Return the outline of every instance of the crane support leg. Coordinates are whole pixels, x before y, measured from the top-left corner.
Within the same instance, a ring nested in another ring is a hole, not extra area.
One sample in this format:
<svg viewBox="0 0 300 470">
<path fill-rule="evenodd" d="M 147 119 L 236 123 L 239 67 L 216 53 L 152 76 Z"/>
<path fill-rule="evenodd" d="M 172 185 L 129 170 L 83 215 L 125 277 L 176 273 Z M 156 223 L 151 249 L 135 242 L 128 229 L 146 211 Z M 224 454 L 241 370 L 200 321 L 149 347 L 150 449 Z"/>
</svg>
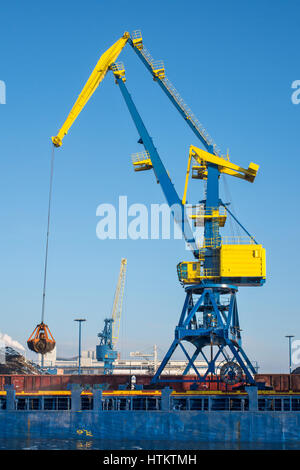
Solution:
<svg viewBox="0 0 300 470">
<path fill-rule="evenodd" d="M 255 383 L 253 376 L 256 372 L 241 345 L 241 341 L 236 298 L 237 287 L 229 285 L 206 284 L 195 286 L 186 287 L 186 297 L 181 315 L 175 331 L 174 339 L 160 366 L 152 379 L 151 384 L 156 384 L 160 382 L 170 382 L 163 372 L 177 347 L 180 346 L 188 361 L 187 365 L 183 373 L 183 377 L 177 381 L 203 383 L 210 374 L 218 380 L 222 380 L 228 384 L 246 383 L 251 384 Z M 200 353 L 207 365 L 202 375 L 196 365 L 196 360 Z M 191 356 L 184 346 L 184 342 L 190 343 L 196 348 Z M 224 357 L 225 363 L 221 363 L 219 375 L 217 369 L 217 361 L 220 361 L 220 356 Z M 195 372 L 194 377 L 185 378 L 191 368 Z M 229 303 L 224 301 L 224 296 L 230 297 Z M 203 352 L 206 347 L 209 353 Z"/>
</svg>

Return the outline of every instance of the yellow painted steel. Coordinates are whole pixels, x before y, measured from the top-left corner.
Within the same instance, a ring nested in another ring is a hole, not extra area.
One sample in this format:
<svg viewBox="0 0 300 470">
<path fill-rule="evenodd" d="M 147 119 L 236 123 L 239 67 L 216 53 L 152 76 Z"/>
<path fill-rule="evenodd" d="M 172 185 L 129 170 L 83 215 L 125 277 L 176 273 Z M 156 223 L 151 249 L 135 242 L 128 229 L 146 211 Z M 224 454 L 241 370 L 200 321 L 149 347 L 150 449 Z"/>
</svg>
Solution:
<svg viewBox="0 0 300 470">
<path fill-rule="evenodd" d="M 196 284 L 205 279 L 234 278 L 238 277 L 266 279 L 266 255 L 265 250 L 262 245 L 250 244 L 222 244 L 219 250 L 220 264 L 219 269 L 203 269 L 203 260 L 187 262 L 182 262 L 178 264 L 177 269 L 179 280 L 184 284 Z"/>
<path fill-rule="evenodd" d="M 119 62 L 111 64 L 110 68 L 113 72 L 116 78 L 121 78 L 123 82 L 126 82 L 125 72 L 125 68 L 123 62 Z M 117 81 L 116 82 L 117 84 Z"/>
<path fill-rule="evenodd" d="M 258 165 L 252 162 L 249 165 L 248 170 L 242 167 L 232 163 L 228 160 L 217 156 L 196 147 L 191 145 L 190 148 L 190 156 L 199 164 L 192 167 L 194 172 L 192 176 L 194 178 L 203 179 L 207 179 L 207 164 L 211 163 L 218 166 L 219 171 L 226 174 L 240 178 L 253 183 L 260 165 Z"/>
<path fill-rule="evenodd" d="M 220 227 L 224 227 L 227 217 L 227 212 L 225 207 L 213 208 L 207 209 L 202 205 L 198 207 L 196 205 L 196 213 L 189 214 L 189 218 L 193 220 L 196 227 L 197 226 L 203 226 L 204 224 L 205 219 L 213 219 L 218 220 L 218 223 Z"/>
<path fill-rule="evenodd" d="M 193 284 L 197 284 L 205 279 L 217 279 L 219 276 L 219 272 L 218 270 L 203 268 L 201 261 L 192 261 L 190 262 L 182 262 L 177 265 L 178 278 L 183 284 L 188 285 Z"/>
<path fill-rule="evenodd" d="M 114 347 L 115 347 L 119 337 L 120 322 L 122 311 L 123 300 L 126 275 L 127 263 L 127 259 L 122 257 L 118 281 L 116 289 L 115 294 L 112 311 L 112 317 L 113 321 L 112 326 L 112 342 Z"/>
<path fill-rule="evenodd" d="M 100 58 L 97 64 L 80 94 L 77 99 L 66 120 L 56 136 L 51 138 L 55 147 L 60 147 L 62 144 L 62 140 L 90 98 L 97 88 L 100 83 L 104 78 L 111 65 L 115 62 L 128 40 L 130 36 L 129 32 L 125 32 L 122 37 L 111 46 Z"/>
<path fill-rule="evenodd" d="M 181 392 L 172 391 L 170 395 L 179 397 L 180 396 L 184 397 L 195 396 L 212 396 L 216 395 L 223 396 L 227 396 L 231 395 L 238 396 L 247 396 L 247 392 L 239 391 L 204 390 L 190 391 L 189 390 Z M 116 390 L 112 391 L 102 391 L 102 397 L 109 397 L 126 396 L 131 397 L 152 396 L 161 397 L 161 390 L 149 390 L 139 391 L 135 390 L 133 391 L 127 390 L 125 391 Z M 50 390 L 52 391 L 26 392 L 16 392 L 16 397 L 58 396 L 71 396 L 71 391 L 56 391 Z M 259 390 L 257 395 L 268 396 L 283 396 L 292 395 L 299 396 L 299 392 L 287 391 L 289 392 L 280 392 L 272 390 Z M 81 395 L 87 395 L 92 396 L 93 392 L 82 392 Z M 0 391 L 0 396 L 7 396 L 7 391 Z"/>
<path fill-rule="evenodd" d="M 132 34 L 132 41 L 135 47 L 140 50 L 143 49 L 143 44 L 142 35 L 140 30 L 134 30 Z"/>
<path fill-rule="evenodd" d="M 265 249 L 260 245 L 222 245 L 220 252 L 220 277 L 259 277 L 265 279 L 266 277 L 266 258 Z"/>
<path fill-rule="evenodd" d="M 189 177 L 190 171 L 191 166 L 192 154 L 193 153 L 189 152 L 189 155 L 187 168 L 185 182 L 184 191 L 182 200 L 182 204 L 184 205 L 186 204 L 186 200 L 188 184 Z"/>
<path fill-rule="evenodd" d="M 164 64 L 162 60 L 151 63 L 153 64 L 152 65 L 152 68 L 154 76 L 157 77 L 162 80 L 165 78 L 165 69 Z"/>
<path fill-rule="evenodd" d="M 139 171 L 144 171 L 149 170 L 153 168 L 152 163 L 149 152 L 147 151 L 143 151 L 145 152 L 141 152 L 133 154 L 132 155 L 132 162 L 134 169 L 134 171 L 138 172 Z"/>
</svg>

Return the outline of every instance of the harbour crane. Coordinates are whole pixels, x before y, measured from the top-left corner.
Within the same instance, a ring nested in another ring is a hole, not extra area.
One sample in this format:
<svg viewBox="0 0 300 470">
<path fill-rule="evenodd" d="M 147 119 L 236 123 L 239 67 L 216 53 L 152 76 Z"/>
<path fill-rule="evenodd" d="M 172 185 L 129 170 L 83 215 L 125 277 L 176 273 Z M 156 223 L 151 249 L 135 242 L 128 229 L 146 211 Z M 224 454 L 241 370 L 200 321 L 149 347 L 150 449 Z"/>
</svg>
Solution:
<svg viewBox="0 0 300 470">
<path fill-rule="evenodd" d="M 96 359 L 104 363 L 104 373 L 105 375 L 113 373 L 114 366 L 114 362 L 117 358 L 118 353 L 115 348 L 119 337 L 120 323 L 122 311 L 127 265 L 127 259 L 122 257 L 121 263 L 117 286 L 115 292 L 112 310 L 111 317 L 104 320 L 104 327 L 102 332 L 97 335 L 100 339 L 100 344 L 96 346 Z"/>
<path fill-rule="evenodd" d="M 155 62 L 144 46 L 141 33 L 137 30 L 131 37 L 127 32 L 123 36 L 123 41 L 118 49 L 120 53 L 127 41 L 149 71 L 205 148 L 205 151 L 191 144 L 189 151 L 184 193 L 181 199 L 178 194 L 125 84 L 126 79 L 124 64 L 115 62 L 118 54 L 111 55 L 105 63 L 105 74 L 102 69 L 102 79 L 109 68 L 112 71 L 139 135 L 139 143 L 143 144 L 145 151 L 133 155 L 133 167 L 136 172 L 153 170 L 175 219 L 181 228 L 184 238 L 194 256 L 194 260 L 180 262 L 177 266 L 178 278 L 186 293 L 184 304 L 174 334 L 174 339 L 151 383 L 168 382 L 160 376 L 178 346 L 180 347 L 187 359 L 187 366 L 181 380 L 199 383 L 203 382 L 210 376 L 217 377 L 217 363 L 222 357 L 225 361 L 219 371 L 219 378 L 229 384 L 243 382 L 254 384 L 255 369 L 242 347 L 240 327 L 236 296 L 239 286 L 262 286 L 266 279 L 266 261 L 265 250 L 245 228 L 231 211 L 228 204 L 220 199 L 219 190 L 220 178 L 225 174 L 253 183 L 260 167 L 252 161 L 246 169 L 229 161 L 228 156 L 224 157 L 207 132 L 184 102 L 175 88 L 166 77 L 163 61 Z M 186 201 L 189 179 L 192 169 L 192 179 L 204 180 L 205 185 L 204 198 L 193 206 L 193 212 L 189 213 Z M 245 233 L 244 237 L 226 237 L 221 235 L 220 228 L 224 227 L 229 214 Z M 57 136 L 51 139 L 55 147 L 61 146 L 66 122 L 68 130 L 78 114 L 71 112 Z M 190 222 L 203 227 L 204 233 L 203 242 L 199 244 L 194 236 Z M 194 363 L 200 354 L 207 364 L 206 371 L 202 376 Z M 86 85 L 83 90 L 82 103 L 86 103 L 91 94 Z M 190 355 L 184 343 L 192 345 L 195 349 Z M 186 377 L 191 368 L 195 371 L 195 378 Z M 99 72 L 96 67 L 90 78 L 96 77 Z"/>
</svg>

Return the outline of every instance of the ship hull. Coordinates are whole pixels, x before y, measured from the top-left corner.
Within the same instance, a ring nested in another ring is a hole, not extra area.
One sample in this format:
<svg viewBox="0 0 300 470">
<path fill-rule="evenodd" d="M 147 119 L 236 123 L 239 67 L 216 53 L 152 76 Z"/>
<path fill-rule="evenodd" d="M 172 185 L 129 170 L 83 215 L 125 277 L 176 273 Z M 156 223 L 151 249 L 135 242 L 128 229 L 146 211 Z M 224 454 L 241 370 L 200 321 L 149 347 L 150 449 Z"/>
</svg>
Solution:
<svg viewBox="0 0 300 470">
<path fill-rule="evenodd" d="M 176 441 L 185 442 L 186 444 L 222 442 L 236 445 L 240 443 L 277 443 L 284 444 L 300 442 L 300 413 L 294 412 L 259 412 L 193 411 L 104 411 L 100 412 L 90 411 L 75 412 L 71 411 L 8 411 L 2 410 L 0 414 L 0 439 L 16 438 L 29 439 L 79 439 L 83 440 L 102 439 L 111 439 L 119 441 L 134 441 L 141 440 L 150 442 L 155 440 Z"/>
</svg>

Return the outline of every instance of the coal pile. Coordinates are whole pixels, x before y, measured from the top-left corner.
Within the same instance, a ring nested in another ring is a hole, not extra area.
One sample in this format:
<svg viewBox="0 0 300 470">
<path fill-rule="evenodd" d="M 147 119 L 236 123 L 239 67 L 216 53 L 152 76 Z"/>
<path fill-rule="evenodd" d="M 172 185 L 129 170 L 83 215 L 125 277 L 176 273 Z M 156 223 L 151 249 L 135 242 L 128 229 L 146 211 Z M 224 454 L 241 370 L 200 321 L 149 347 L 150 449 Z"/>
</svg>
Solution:
<svg viewBox="0 0 300 470">
<path fill-rule="evenodd" d="M 9 374 L 36 375 L 41 374 L 40 368 L 36 365 L 25 359 L 24 356 L 11 347 L 6 347 L 1 350 L 0 355 L 0 374 L 4 375 Z"/>
</svg>

